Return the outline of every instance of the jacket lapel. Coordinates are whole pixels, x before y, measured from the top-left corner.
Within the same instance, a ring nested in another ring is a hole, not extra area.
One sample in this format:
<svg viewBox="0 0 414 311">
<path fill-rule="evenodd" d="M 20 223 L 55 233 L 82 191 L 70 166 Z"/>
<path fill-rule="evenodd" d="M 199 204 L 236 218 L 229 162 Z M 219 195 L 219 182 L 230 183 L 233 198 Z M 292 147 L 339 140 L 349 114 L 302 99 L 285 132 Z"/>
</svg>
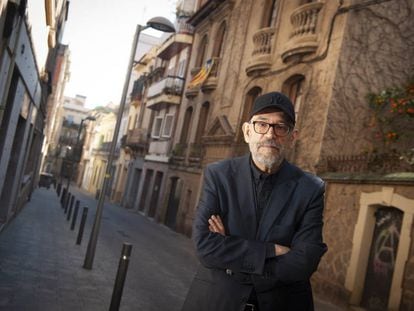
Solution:
<svg viewBox="0 0 414 311">
<path fill-rule="evenodd" d="M 235 164 L 234 169 L 235 182 L 237 185 L 237 194 L 238 206 L 240 209 L 240 214 L 243 222 L 243 226 L 247 235 L 249 239 L 255 239 L 256 235 L 256 220 L 255 201 L 253 191 L 253 185 L 251 173 L 250 168 L 250 159 L 249 155 L 239 158 Z"/>
<path fill-rule="evenodd" d="M 297 184 L 296 178 L 294 178 L 296 175 L 296 170 L 289 163 L 285 161 L 282 166 L 277 179 L 277 183 L 274 188 L 272 192 L 267 206 L 263 213 L 259 226 L 256 237 L 256 239 L 264 241 L 267 234 L 277 220 L 279 216 L 281 216 L 285 213 L 281 213 L 289 207 L 289 202 L 293 194 Z"/>
</svg>

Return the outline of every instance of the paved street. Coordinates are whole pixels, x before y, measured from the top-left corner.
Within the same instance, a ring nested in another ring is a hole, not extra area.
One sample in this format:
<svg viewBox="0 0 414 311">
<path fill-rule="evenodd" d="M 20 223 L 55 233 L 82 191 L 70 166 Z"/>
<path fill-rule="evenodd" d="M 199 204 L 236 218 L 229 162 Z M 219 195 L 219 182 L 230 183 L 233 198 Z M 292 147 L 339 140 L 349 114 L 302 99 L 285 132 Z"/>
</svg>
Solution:
<svg viewBox="0 0 414 311">
<path fill-rule="evenodd" d="M 51 189 L 39 188 L 34 193 L 31 200 L 12 223 L 0 233 L 0 310 L 108 310 L 123 242 L 130 242 L 133 246 L 120 310 L 180 310 L 197 264 L 192 251 L 191 240 L 136 213 L 130 212 L 116 205 L 106 204 L 104 209 L 93 269 L 88 271 L 82 268 L 85 253 L 95 212 L 96 201 L 79 192 L 71 191 L 85 204 L 89 206 L 89 214 L 81 246 L 75 244 L 81 212 L 79 213 L 76 229 L 72 232 L 55 191 Z"/>
<path fill-rule="evenodd" d="M 31 200 L 12 222 L 0 234 L 0 310 L 14 311 L 37 310 L 49 311 L 62 310 L 92 311 L 109 309 L 113 287 L 123 242 L 131 243 L 133 247 L 121 303 L 120 310 L 169 311 L 180 310 L 197 265 L 190 239 L 148 219 L 141 215 L 112 204 L 105 205 L 95 257 L 93 270 L 84 270 L 82 266 L 95 213 L 96 200 L 72 187 L 71 191 L 82 202 L 81 206 L 89 206 L 88 219 L 81 245 L 76 245 L 76 241 L 81 213 L 80 209 L 75 230 L 71 231 L 69 222 L 61 207 L 55 191 L 42 188 L 35 190 Z M 316 311 L 336 310 L 333 306 L 318 301 Z"/>
</svg>

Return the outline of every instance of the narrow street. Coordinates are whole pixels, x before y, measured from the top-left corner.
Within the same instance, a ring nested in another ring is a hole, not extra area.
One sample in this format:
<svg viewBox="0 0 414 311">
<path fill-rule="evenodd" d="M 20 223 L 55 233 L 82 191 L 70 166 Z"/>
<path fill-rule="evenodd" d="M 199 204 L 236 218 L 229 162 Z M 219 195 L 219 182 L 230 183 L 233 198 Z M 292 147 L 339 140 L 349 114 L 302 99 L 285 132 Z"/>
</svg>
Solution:
<svg viewBox="0 0 414 311">
<path fill-rule="evenodd" d="M 189 238 L 173 231 L 167 227 L 156 223 L 146 217 L 113 204 L 105 204 L 94 262 L 92 271 L 82 268 L 87 245 L 95 215 L 96 199 L 72 186 L 70 190 L 81 203 L 75 229 L 70 230 L 71 218 L 69 222 L 54 189 L 39 188 L 34 191 L 31 200 L 10 224 L 0 232 L 0 311 L 62 311 L 71 310 L 82 311 L 109 310 L 112 294 L 123 242 L 131 243 L 133 247 L 120 306 L 120 310 L 165 311 L 176 311 L 180 310 L 198 264 Z M 81 246 L 76 243 L 83 206 L 88 206 L 88 214 Z M 320 311 L 331 311 L 338 310 L 335 306 L 316 300 L 315 310 Z"/>
<path fill-rule="evenodd" d="M 114 283 L 123 241 L 133 244 L 120 310 L 180 310 L 197 265 L 190 239 L 152 221 L 146 217 L 111 204 L 105 204 L 94 262 L 93 270 L 86 270 L 82 268 L 85 253 L 95 213 L 96 200 L 71 187 L 71 192 L 82 202 L 81 207 L 88 206 L 89 210 L 82 242 L 79 247 L 76 242 L 82 209 L 80 209 L 75 229 L 71 232 L 70 225 L 54 189 L 39 188 L 34 192 L 31 200 L 12 222 L 0 234 L 0 310 L 83 310 L 88 311 L 109 309 Z"/>
</svg>

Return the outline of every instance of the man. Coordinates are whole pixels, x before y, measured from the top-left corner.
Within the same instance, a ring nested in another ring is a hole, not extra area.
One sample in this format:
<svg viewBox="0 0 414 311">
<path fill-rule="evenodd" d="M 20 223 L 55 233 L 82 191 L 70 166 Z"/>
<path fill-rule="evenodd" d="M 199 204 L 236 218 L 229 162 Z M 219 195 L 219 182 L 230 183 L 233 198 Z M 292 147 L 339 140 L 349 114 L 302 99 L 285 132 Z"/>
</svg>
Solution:
<svg viewBox="0 0 414 311">
<path fill-rule="evenodd" d="M 295 128 L 295 112 L 291 101 L 284 95 L 278 92 L 272 92 L 258 97 L 255 101 L 248 121 L 243 124 L 244 140 L 249 144 L 250 154 L 243 157 L 225 160 L 208 165 L 205 169 L 203 191 L 194 223 L 193 234 L 197 254 L 202 264 L 194 279 L 183 308 L 186 311 L 206 310 L 211 311 L 239 311 L 246 310 L 275 311 L 300 311 L 313 310 L 312 292 L 309 280 L 327 249 L 322 239 L 324 196 L 324 182 L 317 177 L 301 170 L 285 160 L 286 152 L 293 144 L 298 134 Z"/>
</svg>

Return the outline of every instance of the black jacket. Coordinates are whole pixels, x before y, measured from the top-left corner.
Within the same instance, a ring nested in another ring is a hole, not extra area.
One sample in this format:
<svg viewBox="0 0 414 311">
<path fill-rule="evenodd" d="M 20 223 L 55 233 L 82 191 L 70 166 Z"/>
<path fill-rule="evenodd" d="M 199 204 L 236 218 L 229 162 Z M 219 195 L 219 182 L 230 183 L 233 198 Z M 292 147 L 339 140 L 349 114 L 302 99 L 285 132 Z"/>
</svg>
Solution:
<svg viewBox="0 0 414 311">
<path fill-rule="evenodd" d="M 193 238 L 201 265 L 194 279 L 184 304 L 183 311 L 205 310 L 212 311 L 234 311 L 243 309 L 253 287 L 256 291 L 261 311 L 285 310 L 313 310 L 312 294 L 309 279 L 318 266 L 321 256 L 326 252 L 327 248 L 322 239 L 324 196 L 324 182 L 315 176 L 305 172 L 285 161 L 280 168 L 278 179 L 270 197 L 269 202 L 257 228 L 252 178 L 250 169 L 249 156 L 238 158 L 230 159 L 211 164 L 205 168 L 203 190 L 193 227 Z M 226 237 L 208 230 L 208 220 L 212 214 L 221 216 L 226 230 Z M 268 243 L 276 243 L 292 248 L 287 254 L 271 258 L 266 258 L 266 247 Z"/>
</svg>

